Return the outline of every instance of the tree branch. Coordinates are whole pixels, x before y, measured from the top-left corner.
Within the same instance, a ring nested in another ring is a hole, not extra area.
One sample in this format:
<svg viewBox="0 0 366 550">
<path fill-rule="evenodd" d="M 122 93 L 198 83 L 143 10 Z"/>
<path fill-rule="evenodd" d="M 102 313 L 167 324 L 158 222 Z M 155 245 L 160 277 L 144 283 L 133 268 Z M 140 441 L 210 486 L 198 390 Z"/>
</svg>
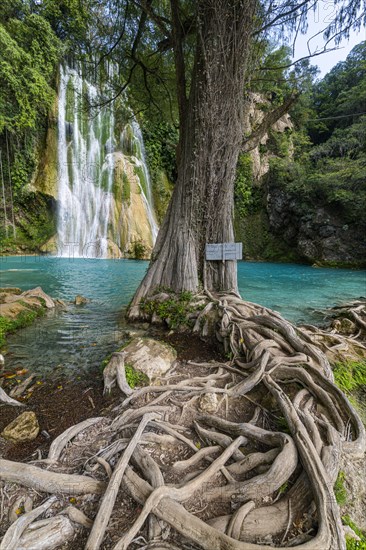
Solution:
<svg viewBox="0 0 366 550">
<path fill-rule="evenodd" d="M 266 114 L 263 120 L 256 129 L 252 132 L 250 136 L 244 140 L 242 148 L 242 152 L 248 152 L 252 150 L 259 145 L 261 140 L 275 122 L 277 122 L 283 115 L 287 113 L 291 106 L 295 103 L 299 96 L 299 94 L 294 94 L 286 99 L 284 103 L 275 109 L 267 113 Z"/>
</svg>

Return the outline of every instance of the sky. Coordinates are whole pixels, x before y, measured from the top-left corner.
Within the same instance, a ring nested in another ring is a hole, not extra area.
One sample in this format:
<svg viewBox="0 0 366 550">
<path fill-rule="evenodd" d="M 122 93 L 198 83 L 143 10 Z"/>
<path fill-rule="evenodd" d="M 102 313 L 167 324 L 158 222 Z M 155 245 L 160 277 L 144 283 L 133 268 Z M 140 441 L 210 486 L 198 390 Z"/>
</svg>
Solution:
<svg viewBox="0 0 366 550">
<path fill-rule="evenodd" d="M 324 29 L 330 22 L 335 13 L 334 1 L 330 0 L 320 0 L 316 12 L 310 12 L 308 20 L 309 25 L 308 32 L 304 35 L 299 35 L 296 42 L 294 60 L 304 56 L 309 55 L 307 43 L 310 39 L 309 46 L 312 53 L 323 48 L 325 43 L 322 33 L 311 40 L 313 36 Z M 340 61 L 345 60 L 347 56 L 355 45 L 366 40 L 366 29 L 362 27 L 358 33 L 352 31 L 349 40 L 343 40 L 339 45 L 337 50 L 314 57 L 311 61 L 312 65 L 317 65 L 321 71 L 317 78 L 322 78 L 335 65 Z M 327 48 L 335 47 L 330 43 Z"/>
</svg>

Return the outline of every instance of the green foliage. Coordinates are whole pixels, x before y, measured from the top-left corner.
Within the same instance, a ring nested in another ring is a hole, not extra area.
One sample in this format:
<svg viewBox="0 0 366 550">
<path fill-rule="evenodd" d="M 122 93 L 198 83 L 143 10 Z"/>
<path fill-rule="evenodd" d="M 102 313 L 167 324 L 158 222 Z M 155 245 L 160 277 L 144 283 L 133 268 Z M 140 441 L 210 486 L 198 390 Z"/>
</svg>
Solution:
<svg viewBox="0 0 366 550">
<path fill-rule="evenodd" d="M 344 506 L 347 502 L 348 498 L 347 496 L 347 492 L 344 484 L 345 480 L 345 474 L 343 471 L 339 471 L 336 481 L 333 488 L 337 504 L 340 506 Z"/>
<path fill-rule="evenodd" d="M 0 316 L 0 350 L 6 343 L 6 334 L 27 326 L 33 323 L 36 318 L 44 314 L 45 310 L 44 306 L 36 308 L 30 308 L 28 304 L 26 309 L 20 312 L 15 319 L 9 319 L 3 316 Z"/>
<path fill-rule="evenodd" d="M 235 208 L 236 214 L 240 217 L 244 217 L 247 215 L 249 208 L 252 204 L 252 188 L 253 184 L 252 167 L 252 162 L 249 154 L 241 154 L 239 156 L 236 171 L 236 177 L 234 191 Z"/>
<path fill-rule="evenodd" d="M 155 208 L 159 222 L 161 222 L 166 210 L 172 191 L 172 182 L 175 182 L 177 176 L 176 157 L 176 150 L 178 142 L 178 130 L 171 122 L 153 122 L 142 116 L 141 122 L 148 165 L 151 179 L 154 203 Z"/>
<path fill-rule="evenodd" d="M 159 317 L 167 322 L 171 328 L 176 328 L 180 326 L 190 326 L 189 314 L 195 310 L 191 305 L 191 301 L 193 296 L 191 292 L 185 291 L 178 294 L 171 292 L 168 299 L 163 301 L 157 300 L 145 299 L 141 302 L 140 306 L 143 312 L 144 312 L 151 316 L 155 313 Z"/>
<path fill-rule="evenodd" d="M 17 228 L 16 237 L 14 238 L 12 233 L 6 235 L 3 224 L 0 225 L 0 254 L 12 253 L 20 250 L 37 251 L 46 242 L 55 235 L 56 229 L 56 220 L 53 212 L 54 206 L 52 199 L 41 194 L 27 193 L 21 190 L 17 196 L 16 220 Z"/>
<path fill-rule="evenodd" d="M 364 215 L 366 207 L 366 116 L 353 116 L 364 111 L 366 92 L 366 67 L 365 62 L 366 42 L 355 47 L 345 62 L 338 65 L 321 81 L 306 90 L 301 104 L 298 103 L 291 113 L 295 128 L 291 135 L 271 133 L 266 146 L 275 155 L 270 160 L 270 169 L 267 179 L 268 189 L 278 188 L 283 191 L 290 220 L 306 220 L 310 226 L 322 207 L 334 222 L 344 229 L 361 234 L 366 230 Z M 288 137 L 292 142 L 293 155 L 288 155 Z"/>
<path fill-rule="evenodd" d="M 357 541 L 354 539 L 347 536 L 346 539 L 347 550 L 366 550 L 366 533 L 359 528 L 352 520 L 349 515 L 342 516 L 342 523 L 349 526 L 361 540 Z"/>
<path fill-rule="evenodd" d="M 143 192 L 147 197 L 147 183 L 144 170 L 143 170 L 142 166 L 136 166 L 135 164 L 134 169 L 135 174 L 138 178 Z"/>
<path fill-rule="evenodd" d="M 131 364 L 125 363 L 125 369 L 126 379 L 129 385 L 132 389 L 138 386 L 145 386 L 149 384 L 149 378 L 145 374 L 141 372 L 136 370 Z M 100 368 L 102 372 L 110 361 L 113 353 L 109 353 L 106 357 L 101 363 Z M 122 347 L 117 351 L 121 351 L 130 342 L 128 342 Z"/>
<path fill-rule="evenodd" d="M 366 387 L 366 360 L 362 360 L 358 361 L 354 361 L 340 362 L 336 363 L 333 371 L 335 382 L 343 392 L 348 393 L 356 391 L 359 389 Z"/>
<path fill-rule="evenodd" d="M 131 187 L 130 182 L 128 176 L 126 172 L 123 172 L 122 179 L 122 201 L 123 203 L 128 202 L 130 201 L 131 195 Z"/>
<path fill-rule="evenodd" d="M 131 258 L 139 260 L 146 258 L 147 251 L 147 247 L 146 246 L 142 240 L 136 240 L 131 243 L 131 247 L 129 251 L 129 254 Z"/>
<path fill-rule="evenodd" d="M 136 370 L 133 366 L 129 364 L 125 364 L 125 367 L 126 379 L 130 387 L 133 389 L 137 386 L 145 386 L 149 384 L 149 378 L 143 373 Z"/>
<path fill-rule="evenodd" d="M 6 22 L 6 26 L 0 23 L 0 47 L 2 54 L 2 59 L 0 66 L 0 134 L 6 129 L 12 132 L 22 132 L 28 129 L 35 129 L 40 116 L 46 116 L 54 97 L 54 92 L 49 83 L 54 74 L 54 70 L 60 55 L 60 45 L 47 21 L 32 13 L 21 20 L 10 19 Z"/>
<path fill-rule="evenodd" d="M 348 537 L 346 537 L 346 546 L 347 550 L 366 550 L 366 539 L 364 538 L 360 541 L 356 541 L 355 539 Z"/>
</svg>

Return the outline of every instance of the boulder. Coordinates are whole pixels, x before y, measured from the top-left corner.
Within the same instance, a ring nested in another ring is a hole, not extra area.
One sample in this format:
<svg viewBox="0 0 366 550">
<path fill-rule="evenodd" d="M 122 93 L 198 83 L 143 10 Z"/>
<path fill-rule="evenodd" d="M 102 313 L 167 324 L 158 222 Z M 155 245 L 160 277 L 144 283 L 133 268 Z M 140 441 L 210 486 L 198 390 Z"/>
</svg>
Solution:
<svg viewBox="0 0 366 550">
<path fill-rule="evenodd" d="M 46 308 L 51 309 L 55 308 L 55 304 L 51 297 L 46 294 L 42 289 L 41 287 L 36 287 L 36 288 L 23 292 L 20 296 L 21 299 L 28 298 L 41 298 L 45 303 Z"/>
<path fill-rule="evenodd" d="M 163 375 L 169 370 L 176 359 L 177 355 L 175 350 L 169 345 L 150 338 L 136 338 L 124 348 L 125 356 L 125 364 L 129 364 L 139 371 L 144 373 L 149 379 L 151 381 L 156 378 Z"/>
<path fill-rule="evenodd" d="M 81 295 L 77 295 L 74 301 L 75 305 L 79 306 L 88 303 L 89 300 L 85 297 Z"/>
<path fill-rule="evenodd" d="M 19 443 L 34 440 L 38 436 L 40 429 L 37 418 L 34 412 L 28 411 L 23 413 L 14 420 L 8 425 L 4 429 L 1 435 L 6 439 L 14 443 Z"/>
</svg>

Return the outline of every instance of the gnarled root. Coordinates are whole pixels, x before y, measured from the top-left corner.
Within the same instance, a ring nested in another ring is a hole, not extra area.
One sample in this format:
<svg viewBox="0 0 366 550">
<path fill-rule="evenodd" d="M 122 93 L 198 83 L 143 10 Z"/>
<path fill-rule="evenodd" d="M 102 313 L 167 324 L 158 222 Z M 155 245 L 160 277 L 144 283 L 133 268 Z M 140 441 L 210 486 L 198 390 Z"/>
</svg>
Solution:
<svg viewBox="0 0 366 550">
<path fill-rule="evenodd" d="M 189 364 L 198 371 L 188 380 L 184 371 L 157 385 L 131 391 L 126 388 L 122 369 L 118 378 L 118 364 L 123 366 L 123 354 L 115 354 L 106 375 L 106 389 L 117 382 L 126 396 L 113 422 L 108 425 L 108 444 L 86 460 L 90 472 L 103 465 L 98 474 L 110 478 L 106 490 L 103 483 L 81 475 L 58 474 L 30 466 L 0 460 L 0 478 L 48 492 L 104 492 L 85 550 L 98 550 L 102 545 L 118 494 L 124 499 L 124 489 L 141 505 L 141 510 L 132 525 L 124 526 L 114 550 L 127 550 L 133 541 L 144 540 L 145 549 L 176 548 L 176 539 L 166 540 L 170 532 L 178 532 L 182 539 L 205 550 L 267 550 L 270 545 L 283 549 L 291 546 L 300 550 L 345 550 L 345 541 L 340 516 L 333 489 L 342 456 L 361 457 L 365 451 L 365 428 L 348 399 L 334 384 L 331 366 L 326 355 L 316 343 L 316 329 L 297 328 L 272 310 L 241 300 L 235 293 L 209 296 L 211 301 L 197 317 L 195 331 L 212 329 L 214 314 L 218 317 L 214 331 L 232 357 L 229 364 L 217 363 Z M 92 419 L 68 429 L 52 443 L 49 455 L 54 467 L 62 465 L 62 453 L 67 443 L 82 429 L 101 420 Z M 64 512 L 72 523 L 90 527 L 90 519 L 69 506 Z M 30 536 L 32 523 L 16 536 L 19 542 Z M 353 313 L 363 320 L 358 305 Z M 343 343 L 341 336 L 336 335 L 337 345 Z M 10 540 L 9 530 L 2 542 Z M 45 526 L 42 519 L 33 525 Z M 210 315 L 210 323 L 205 321 L 205 315 Z"/>
</svg>

